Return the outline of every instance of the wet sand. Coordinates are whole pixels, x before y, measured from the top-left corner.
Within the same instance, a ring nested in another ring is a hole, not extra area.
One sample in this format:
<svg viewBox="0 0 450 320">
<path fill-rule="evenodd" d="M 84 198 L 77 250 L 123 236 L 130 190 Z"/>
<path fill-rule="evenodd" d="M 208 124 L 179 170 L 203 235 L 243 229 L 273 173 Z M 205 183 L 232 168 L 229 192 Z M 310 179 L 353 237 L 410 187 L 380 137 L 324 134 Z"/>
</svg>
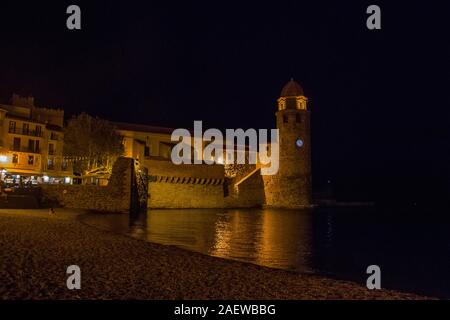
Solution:
<svg viewBox="0 0 450 320">
<path fill-rule="evenodd" d="M 99 230 L 81 223 L 75 218 L 83 211 L 77 210 L 57 209 L 55 215 L 50 215 L 48 210 L 26 210 L 0 209 L 0 299 L 264 299 L 424 299 L 418 295 L 385 290 L 370 290 L 355 283 L 335 280 L 318 276 L 298 274 L 204 255 L 170 246 L 149 243 L 121 235 Z M 67 275 L 66 270 L 69 265 L 78 265 L 81 269 L 81 290 L 69 290 L 66 286 Z"/>
</svg>

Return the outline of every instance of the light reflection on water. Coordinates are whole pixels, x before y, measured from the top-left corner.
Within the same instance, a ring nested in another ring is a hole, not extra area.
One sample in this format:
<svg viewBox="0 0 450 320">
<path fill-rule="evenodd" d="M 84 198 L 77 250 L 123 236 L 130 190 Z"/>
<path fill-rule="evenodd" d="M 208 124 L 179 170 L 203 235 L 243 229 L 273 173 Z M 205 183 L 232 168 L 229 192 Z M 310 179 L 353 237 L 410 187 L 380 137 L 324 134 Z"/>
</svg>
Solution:
<svg viewBox="0 0 450 320">
<path fill-rule="evenodd" d="M 234 210 L 213 210 L 201 209 L 179 210 L 151 210 L 143 214 L 133 217 L 117 214 L 89 214 L 81 217 L 81 221 L 99 228 L 129 235 L 147 241 L 168 245 L 172 245 L 214 256 L 248 262 L 266 266 L 300 272 L 309 272 L 325 274 L 365 284 L 367 266 L 374 264 L 381 266 L 383 274 L 382 282 L 384 287 L 450 298 L 450 276 L 448 272 L 450 265 L 450 220 L 433 218 L 432 212 L 411 212 L 407 210 L 364 208 L 318 208 L 313 210 L 238 209 Z"/>
<path fill-rule="evenodd" d="M 128 222 L 128 217 L 123 215 L 89 215 L 82 217 L 83 221 L 101 228 L 121 233 L 126 233 L 134 237 L 156 243 L 172 245 L 214 256 L 248 262 L 270 267 L 278 268 L 302 272 L 313 272 L 310 265 L 311 245 L 311 213 L 307 210 L 299 210 L 295 211 L 270 209 L 258 210 L 244 210 L 190 209 L 188 210 L 149 210 L 146 219 L 144 214 Z"/>
</svg>

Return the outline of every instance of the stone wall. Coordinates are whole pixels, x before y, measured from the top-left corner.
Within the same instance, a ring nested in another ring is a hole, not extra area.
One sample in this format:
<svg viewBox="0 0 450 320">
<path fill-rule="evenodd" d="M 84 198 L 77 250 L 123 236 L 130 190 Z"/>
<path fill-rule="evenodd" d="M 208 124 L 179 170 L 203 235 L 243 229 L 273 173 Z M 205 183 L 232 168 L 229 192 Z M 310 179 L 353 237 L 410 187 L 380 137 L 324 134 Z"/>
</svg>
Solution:
<svg viewBox="0 0 450 320">
<path fill-rule="evenodd" d="M 296 208 L 307 207 L 311 205 L 311 141 L 310 114 L 308 110 L 289 109 L 281 110 L 276 113 L 280 139 L 279 144 L 279 170 L 277 174 L 272 176 L 264 177 L 266 196 L 266 206 L 285 208 Z M 302 141 L 302 145 L 297 145 L 298 139 Z"/>
<path fill-rule="evenodd" d="M 265 198 L 265 207 L 288 208 L 298 208 L 309 207 L 311 204 L 311 192 L 310 194 L 311 187 L 309 179 L 301 177 L 287 177 L 276 175 L 272 176 L 266 176 L 263 178 L 264 182 Z"/>
<path fill-rule="evenodd" d="M 235 179 L 230 180 L 228 187 L 228 195 L 225 199 L 225 203 L 227 207 L 238 208 L 261 207 L 265 202 L 264 185 L 260 170 L 252 166 L 253 170 L 246 175 L 245 177 L 241 177 L 238 181 Z"/>
<path fill-rule="evenodd" d="M 212 185 L 208 184 L 184 183 L 163 182 L 149 182 L 149 190 L 148 207 L 151 208 L 224 208 L 224 199 L 223 184 Z"/>
<path fill-rule="evenodd" d="M 161 160 L 145 160 L 144 165 L 148 171 L 149 179 L 148 194 L 149 192 L 148 205 L 149 208 L 224 208 L 224 171 L 223 166 L 217 165 L 176 165 L 169 161 Z"/>
<path fill-rule="evenodd" d="M 109 182 L 107 186 L 87 185 L 42 185 L 42 189 L 41 204 L 49 206 L 61 206 L 69 208 L 87 209 L 100 211 L 128 213 L 130 209 L 131 189 L 131 178 L 133 159 L 121 157 L 115 162 Z"/>
</svg>

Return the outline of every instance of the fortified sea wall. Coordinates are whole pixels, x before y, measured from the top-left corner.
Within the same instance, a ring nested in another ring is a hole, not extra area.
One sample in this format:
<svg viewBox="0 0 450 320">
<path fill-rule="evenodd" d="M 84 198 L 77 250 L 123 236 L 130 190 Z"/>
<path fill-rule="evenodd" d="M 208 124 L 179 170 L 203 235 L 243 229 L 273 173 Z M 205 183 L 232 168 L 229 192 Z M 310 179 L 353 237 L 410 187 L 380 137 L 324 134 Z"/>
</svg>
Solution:
<svg viewBox="0 0 450 320">
<path fill-rule="evenodd" d="M 161 160 L 145 160 L 143 164 L 148 170 L 149 177 L 148 194 L 148 208 L 224 208 L 224 185 L 225 179 L 223 166 L 217 165 L 185 165 L 187 164 L 176 165 L 169 161 Z"/>
</svg>

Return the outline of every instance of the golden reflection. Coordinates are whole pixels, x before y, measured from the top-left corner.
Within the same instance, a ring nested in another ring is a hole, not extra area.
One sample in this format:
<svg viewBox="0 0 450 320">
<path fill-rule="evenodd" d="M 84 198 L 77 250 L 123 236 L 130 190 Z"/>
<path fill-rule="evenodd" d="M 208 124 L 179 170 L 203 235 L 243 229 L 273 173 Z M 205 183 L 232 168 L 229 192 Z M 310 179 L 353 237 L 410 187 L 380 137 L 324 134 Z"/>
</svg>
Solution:
<svg viewBox="0 0 450 320">
<path fill-rule="evenodd" d="M 284 268 L 287 266 L 304 266 L 304 271 L 308 271 L 307 264 L 307 258 L 311 253 L 311 216 L 307 210 L 287 210 L 267 209 L 262 212 L 262 224 L 260 241 L 256 247 L 257 255 L 256 263 L 259 264 L 279 268 Z"/>
<path fill-rule="evenodd" d="M 219 210 L 191 209 L 193 210 L 148 210 L 146 225 L 141 222 L 135 223 L 133 233 L 141 235 L 142 228 L 146 228 L 145 236 L 146 240 L 167 245 L 173 245 L 214 256 L 244 261 L 271 267 L 301 271 L 305 272 L 310 271 L 309 264 L 312 244 L 311 235 L 311 213 L 306 210 L 247 209 Z"/>
</svg>

